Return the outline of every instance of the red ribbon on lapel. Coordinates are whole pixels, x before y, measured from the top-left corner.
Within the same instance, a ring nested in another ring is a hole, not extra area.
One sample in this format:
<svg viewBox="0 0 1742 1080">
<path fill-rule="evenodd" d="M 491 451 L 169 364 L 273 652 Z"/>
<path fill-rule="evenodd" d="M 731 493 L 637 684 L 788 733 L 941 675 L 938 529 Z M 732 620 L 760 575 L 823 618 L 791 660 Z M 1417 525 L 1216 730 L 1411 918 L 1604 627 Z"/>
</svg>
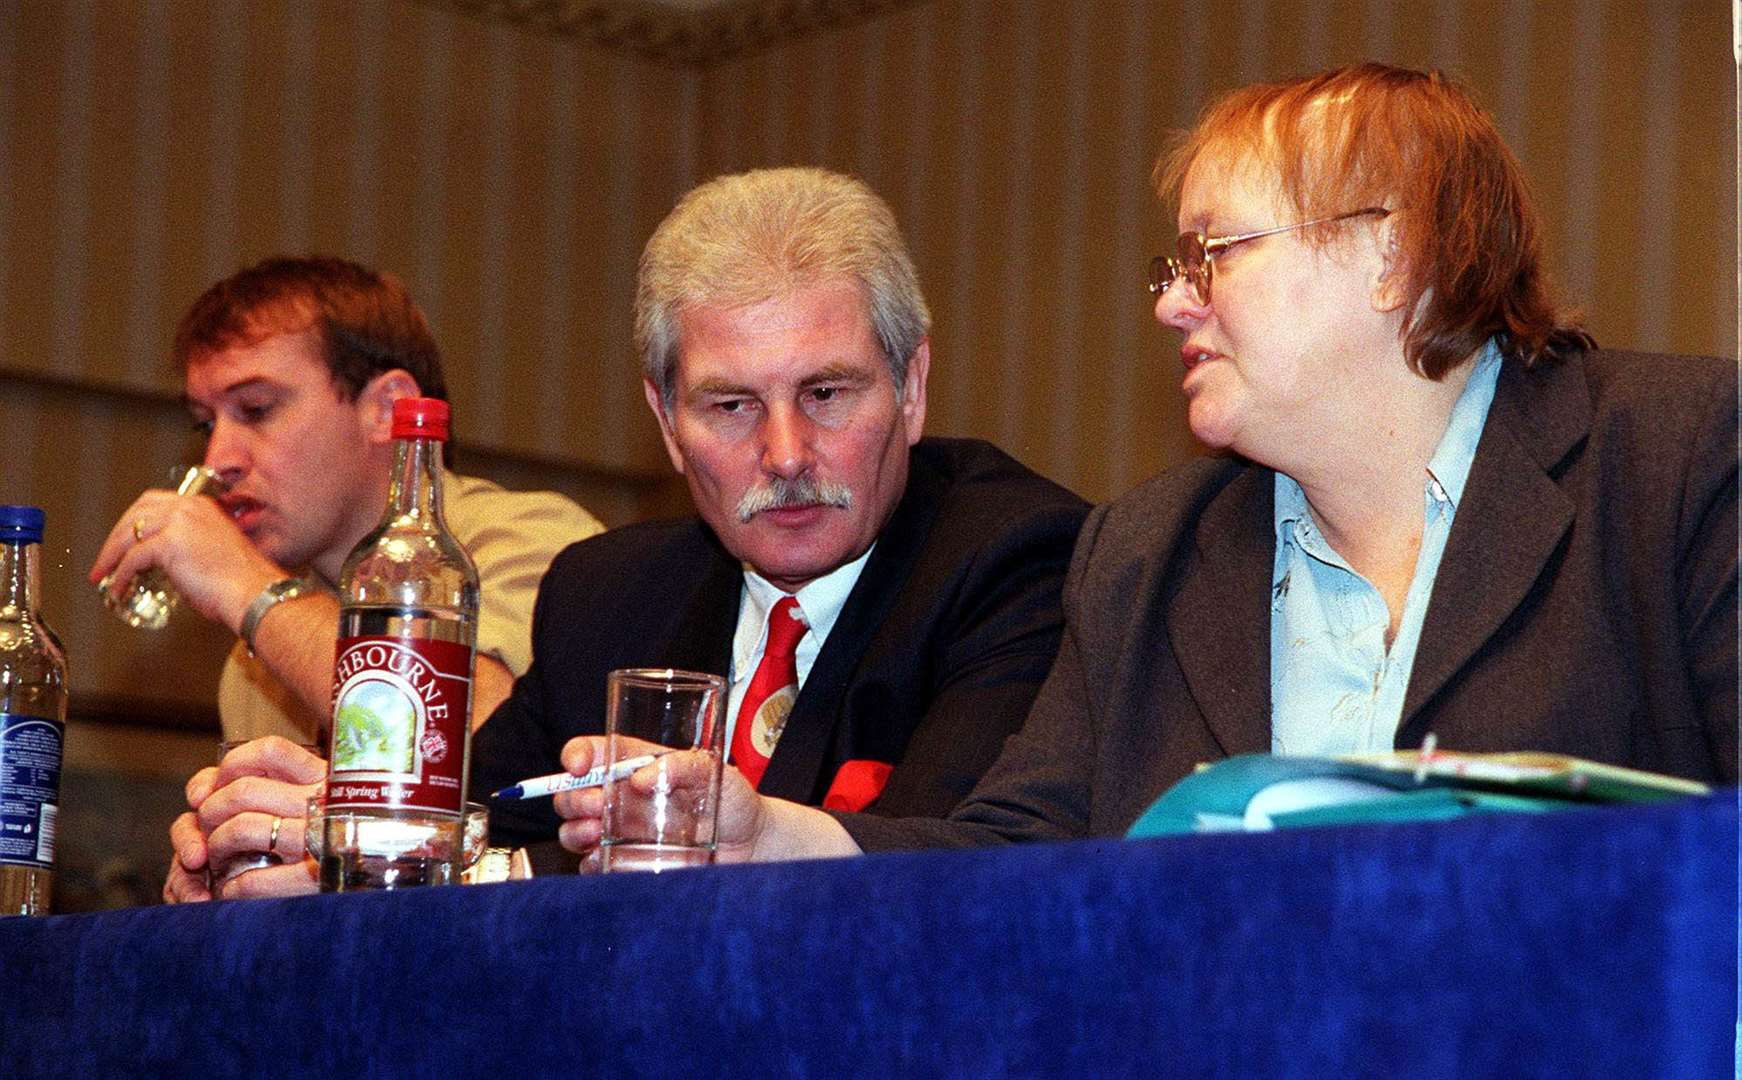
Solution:
<svg viewBox="0 0 1742 1080">
<path fill-rule="evenodd" d="M 861 810 L 879 796 L 893 770 L 892 764 L 866 759 L 856 759 L 843 762 L 822 802 L 824 809 L 853 812 Z"/>
</svg>

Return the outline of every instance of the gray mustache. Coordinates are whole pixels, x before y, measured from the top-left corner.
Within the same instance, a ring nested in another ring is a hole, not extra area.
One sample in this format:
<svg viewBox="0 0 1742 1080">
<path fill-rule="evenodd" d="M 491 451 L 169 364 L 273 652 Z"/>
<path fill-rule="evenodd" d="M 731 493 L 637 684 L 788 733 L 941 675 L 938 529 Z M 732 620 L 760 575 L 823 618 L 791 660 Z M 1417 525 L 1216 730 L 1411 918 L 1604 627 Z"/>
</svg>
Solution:
<svg viewBox="0 0 1742 1080">
<path fill-rule="evenodd" d="M 776 477 L 747 491 L 736 505 L 736 514 L 740 523 L 747 523 L 756 514 L 770 510 L 820 505 L 850 510 L 853 499 L 851 490 L 845 485 L 818 479 L 806 473 L 794 481 Z"/>
</svg>

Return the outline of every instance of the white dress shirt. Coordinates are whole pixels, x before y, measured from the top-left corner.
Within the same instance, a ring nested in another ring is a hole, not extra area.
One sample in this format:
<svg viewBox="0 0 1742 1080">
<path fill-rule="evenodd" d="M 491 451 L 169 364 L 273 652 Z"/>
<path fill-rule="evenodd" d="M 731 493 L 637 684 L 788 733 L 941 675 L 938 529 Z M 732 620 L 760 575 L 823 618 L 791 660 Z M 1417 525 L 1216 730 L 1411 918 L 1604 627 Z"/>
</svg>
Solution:
<svg viewBox="0 0 1742 1080">
<path fill-rule="evenodd" d="M 725 741 L 729 756 L 740 707 L 767 646 L 769 615 L 783 597 L 794 595 L 808 628 L 796 647 L 795 655 L 798 683 L 801 690 L 813 665 L 876 544 L 860 557 L 803 586 L 795 595 L 784 592 L 746 565 L 740 606 L 734 637 Z"/>
</svg>

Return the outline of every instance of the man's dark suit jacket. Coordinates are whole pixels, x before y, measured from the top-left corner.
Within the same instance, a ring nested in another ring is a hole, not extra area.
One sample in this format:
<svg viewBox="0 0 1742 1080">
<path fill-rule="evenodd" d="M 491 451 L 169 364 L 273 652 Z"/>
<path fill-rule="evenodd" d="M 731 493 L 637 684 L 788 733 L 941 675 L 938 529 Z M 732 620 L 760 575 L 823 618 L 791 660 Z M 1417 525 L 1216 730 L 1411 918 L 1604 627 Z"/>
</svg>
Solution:
<svg viewBox="0 0 1742 1080">
<path fill-rule="evenodd" d="M 1394 745 L 1415 748 L 1431 730 L 1444 748 L 1466 751 L 1539 750 L 1732 784 L 1738 776 L 1737 523 L 1737 367 L 1729 360 L 1592 352 L 1530 367 L 1506 360 L 1431 596 Z M 1082 532 L 1066 586 L 1067 637 L 1029 722 L 950 822 L 887 822 L 843 814 L 848 831 L 865 849 L 1118 834 L 1198 763 L 1270 749 L 1270 593 L 1274 556 L 1272 470 L 1223 458 L 1176 468 L 1090 516 Z"/>
<path fill-rule="evenodd" d="M 818 804 L 843 761 L 870 760 L 895 765 L 872 813 L 942 816 L 964 797 L 1026 716 L 1056 653 L 1062 626 L 1060 587 L 1087 504 L 982 441 L 926 438 L 911 450 L 907 486 L 809 673 L 759 787 L 764 794 Z M 533 617 L 533 664 L 474 738 L 471 788 L 485 793 L 560 768 L 559 752 L 569 737 L 603 732 L 606 673 L 617 668 L 661 665 L 727 675 L 743 580 L 742 569 L 700 518 L 618 528 L 571 546 L 556 559 L 541 585 Z M 558 821 L 547 798 L 523 803 L 492 802 L 492 835 L 499 844 L 553 839 Z"/>
</svg>

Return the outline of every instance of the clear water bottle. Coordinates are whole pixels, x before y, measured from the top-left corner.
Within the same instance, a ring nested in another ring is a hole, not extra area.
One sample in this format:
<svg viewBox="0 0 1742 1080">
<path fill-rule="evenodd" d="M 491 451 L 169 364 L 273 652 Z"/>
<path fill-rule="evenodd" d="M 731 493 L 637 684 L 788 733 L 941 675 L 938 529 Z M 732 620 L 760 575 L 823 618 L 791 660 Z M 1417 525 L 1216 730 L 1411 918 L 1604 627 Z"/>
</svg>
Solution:
<svg viewBox="0 0 1742 1080">
<path fill-rule="evenodd" d="M 445 527 L 442 512 L 442 447 L 448 435 L 449 409 L 443 400 L 416 398 L 395 402 L 392 433 L 398 442 L 388 504 L 383 520 L 348 556 L 339 583 L 341 612 L 336 654 L 330 766 L 322 825 L 320 870 L 322 890 L 383 889 L 456 881 L 463 866 L 465 806 L 469 764 L 470 696 L 479 596 L 478 576 L 470 558 Z"/>
<path fill-rule="evenodd" d="M 43 511 L 34 507 L 0 504 L 0 915 L 47 914 L 52 890 L 55 832 L 67 704 L 65 653 L 57 637 L 43 621 L 39 611 L 39 556 L 45 521 Z"/>
</svg>

